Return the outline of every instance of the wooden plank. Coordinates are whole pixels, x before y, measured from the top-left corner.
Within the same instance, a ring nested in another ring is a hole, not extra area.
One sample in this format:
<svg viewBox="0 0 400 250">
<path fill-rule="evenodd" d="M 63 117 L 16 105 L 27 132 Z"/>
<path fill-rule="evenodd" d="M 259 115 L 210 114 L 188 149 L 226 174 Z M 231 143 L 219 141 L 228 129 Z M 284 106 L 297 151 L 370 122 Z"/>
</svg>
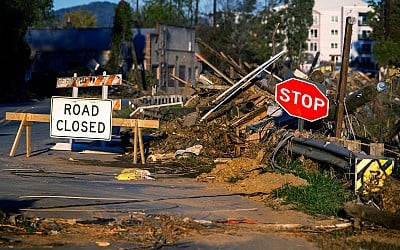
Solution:
<svg viewBox="0 0 400 250">
<path fill-rule="evenodd" d="M 142 120 L 132 119 L 117 118 L 113 118 L 112 121 L 113 126 L 130 127 L 135 127 L 136 124 L 135 123 L 136 120 L 138 121 L 138 126 L 141 128 L 159 128 L 159 121 L 157 120 Z"/>
<path fill-rule="evenodd" d="M 169 74 L 169 76 L 175 80 L 176 80 L 183 84 L 187 87 L 190 87 L 191 89 L 192 85 L 191 83 L 184 80 L 179 77 L 172 74 Z"/>
<path fill-rule="evenodd" d="M 222 72 L 220 71 L 213 65 L 204 58 L 199 54 L 195 53 L 195 56 L 205 63 L 210 67 L 218 74 L 229 83 L 232 85 L 234 84 L 234 81 L 228 77 Z"/>
<path fill-rule="evenodd" d="M 228 89 L 229 86 L 223 85 L 210 85 L 200 84 L 196 84 L 195 87 L 197 88 L 204 89 L 219 90 L 224 90 Z"/>
<path fill-rule="evenodd" d="M 48 114 L 40 114 L 24 113 L 6 112 L 5 120 L 23 120 L 26 114 L 26 121 L 31 122 L 50 122 L 50 115 Z"/>
<path fill-rule="evenodd" d="M 159 128 L 159 121 L 157 120 L 142 120 L 133 119 L 117 118 L 113 118 L 112 121 L 112 125 L 114 126 L 127 127 L 134 127 L 135 125 L 135 121 L 137 120 L 138 122 L 138 126 L 142 128 Z M 24 113 L 6 112 L 6 117 L 5 115 L 6 120 L 20 120 L 22 121 L 26 114 L 26 120 L 24 121 L 31 122 L 50 122 L 50 115 L 48 114 L 40 114 Z"/>
</svg>

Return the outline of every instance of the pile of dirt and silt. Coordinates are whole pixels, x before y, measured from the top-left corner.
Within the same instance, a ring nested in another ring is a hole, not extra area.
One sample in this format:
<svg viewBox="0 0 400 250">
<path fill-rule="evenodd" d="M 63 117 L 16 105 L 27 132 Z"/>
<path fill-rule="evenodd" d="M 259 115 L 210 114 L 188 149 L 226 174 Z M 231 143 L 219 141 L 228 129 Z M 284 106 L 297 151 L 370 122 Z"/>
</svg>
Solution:
<svg viewBox="0 0 400 250">
<path fill-rule="evenodd" d="M 248 158 L 235 158 L 222 164 L 217 164 L 215 168 L 208 173 L 204 173 L 198 176 L 197 179 L 199 181 L 224 183 L 227 189 L 233 192 L 246 194 L 258 201 L 268 202 L 270 193 L 276 189 L 280 188 L 285 185 L 292 185 L 294 186 L 307 185 L 307 181 L 291 174 L 265 173 L 262 167 L 257 160 Z"/>
</svg>

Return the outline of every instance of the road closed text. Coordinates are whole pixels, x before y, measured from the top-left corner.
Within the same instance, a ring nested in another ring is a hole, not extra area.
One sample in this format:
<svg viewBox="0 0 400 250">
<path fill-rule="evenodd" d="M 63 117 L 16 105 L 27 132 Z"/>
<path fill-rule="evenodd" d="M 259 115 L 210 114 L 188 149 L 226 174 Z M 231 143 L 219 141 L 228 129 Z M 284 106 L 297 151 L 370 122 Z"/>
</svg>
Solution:
<svg viewBox="0 0 400 250">
<path fill-rule="evenodd" d="M 103 133 L 105 130 L 105 124 L 102 122 L 98 122 L 78 121 L 74 121 L 70 122 L 67 120 L 58 120 L 56 125 L 58 129 L 56 130 L 69 132 L 70 131 L 77 132 L 81 132 L 86 133 L 84 132 L 95 133 Z"/>
<path fill-rule="evenodd" d="M 72 98 L 61 98 L 53 97 L 52 100 L 51 127 L 51 137 L 83 138 L 81 139 L 97 139 L 110 140 L 111 136 L 112 120 L 112 104 L 111 100 L 84 99 Z"/>
</svg>

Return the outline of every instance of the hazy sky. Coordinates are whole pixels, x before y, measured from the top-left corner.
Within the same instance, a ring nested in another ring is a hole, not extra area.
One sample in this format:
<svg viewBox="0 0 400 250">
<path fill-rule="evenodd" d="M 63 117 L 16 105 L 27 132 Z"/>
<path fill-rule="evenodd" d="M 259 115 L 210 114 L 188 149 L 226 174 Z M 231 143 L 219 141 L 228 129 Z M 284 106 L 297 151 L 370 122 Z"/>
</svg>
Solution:
<svg viewBox="0 0 400 250">
<path fill-rule="evenodd" d="M 118 0 L 53 0 L 54 10 L 56 10 L 64 8 L 72 7 L 74 6 L 87 4 L 91 2 L 96 2 L 101 1 L 99 2 L 105 1 L 114 3 L 118 3 L 120 1 Z M 210 12 L 210 6 L 205 5 L 207 6 L 200 7 L 200 11 L 202 11 L 204 12 L 203 8 Z M 128 0 L 124 0 L 129 3 L 130 3 L 131 6 L 135 6 L 133 5 L 136 4 L 136 1 Z M 199 2 L 211 2 L 210 0 L 206 1 L 202 0 Z M 365 2 L 367 2 L 367 0 L 362 0 Z M 265 1 L 259 1 L 261 3 Z M 328 1 L 330 0 L 325 0 Z M 333 0 L 335 1 L 337 0 Z"/>
<path fill-rule="evenodd" d="M 100 2 L 104 1 L 108 2 L 117 3 L 120 1 L 118 0 L 53 0 L 54 10 L 71 7 L 79 5 L 83 5 L 87 4 L 91 2 L 96 2 L 100 1 Z M 126 1 L 129 2 L 130 4 L 130 1 Z"/>
</svg>

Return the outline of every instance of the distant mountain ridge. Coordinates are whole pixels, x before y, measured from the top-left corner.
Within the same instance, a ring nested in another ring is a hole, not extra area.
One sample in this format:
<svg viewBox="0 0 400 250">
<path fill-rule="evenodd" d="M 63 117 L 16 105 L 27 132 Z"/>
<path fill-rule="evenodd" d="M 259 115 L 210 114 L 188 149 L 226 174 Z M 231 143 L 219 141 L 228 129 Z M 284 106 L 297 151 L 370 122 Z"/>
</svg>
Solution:
<svg viewBox="0 0 400 250">
<path fill-rule="evenodd" d="M 105 1 L 97 1 L 99 2 L 94 2 L 84 5 L 80 5 L 68 8 L 58 9 L 60 10 L 54 11 L 54 12 L 57 19 L 62 19 L 64 16 L 64 14 L 70 12 L 80 10 L 85 10 L 90 12 L 94 15 L 95 15 L 97 20 L 96 27 L 112 27 L 113 25 L 113 18 L 115 13 L 115 9 L 117 6 L 117 4 Z"/>
</svg>

